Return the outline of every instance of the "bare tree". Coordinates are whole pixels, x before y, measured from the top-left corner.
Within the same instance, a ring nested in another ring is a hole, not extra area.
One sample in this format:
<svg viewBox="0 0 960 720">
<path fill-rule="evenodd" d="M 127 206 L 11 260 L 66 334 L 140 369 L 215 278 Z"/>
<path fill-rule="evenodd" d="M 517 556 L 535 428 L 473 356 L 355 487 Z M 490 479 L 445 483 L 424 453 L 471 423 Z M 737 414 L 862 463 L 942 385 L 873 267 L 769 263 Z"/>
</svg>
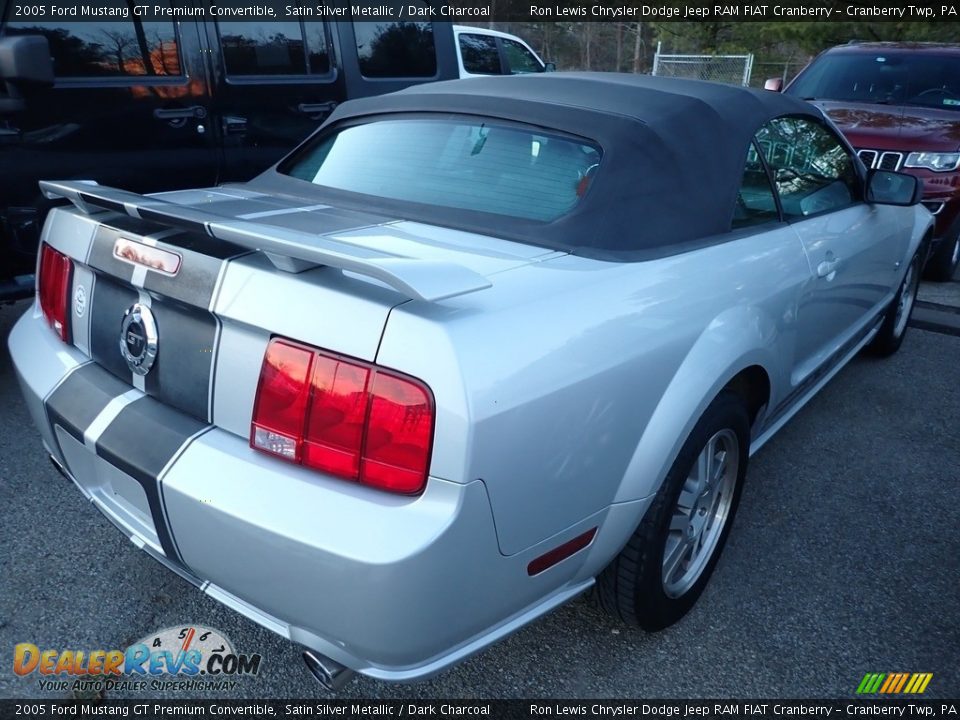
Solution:
<svg viewBox="0 0 960 720">
<path fill-rule="evenodd" d="M 635 35 L 633 59 L 633 73 L 641 73 L 641 63 L 642 57 L 641 53 L 643 45 L 642 34 L 643 36 L 643 25 L 639 20 L 635 25 Z"/>
<path fill-rule="evenodd" d="M 583 68 L 588 71 L 592 69 L 592 49 L 593 23 L 583 23 L 580 29 L 582 47 L 582 51 L 581 55 Z"/>
<path fill-rule="evenodd" d="M 616 64 L 615 71 L 619 73 L 622 69 L 623 53 L 624 24 L 621 22 L 616 22 Z"/>
<path fill-rule="evenodd" d="M 100 30 L 101 34 L 107 38 L 111 47 L 111 51 L 115 57 L 117 69 L 120 74 L 126 74 L 125 64 L 126 62 L 125 52 L 133 43 L 132 37 L 122 32 L 114 30 Z"/>
</svg>

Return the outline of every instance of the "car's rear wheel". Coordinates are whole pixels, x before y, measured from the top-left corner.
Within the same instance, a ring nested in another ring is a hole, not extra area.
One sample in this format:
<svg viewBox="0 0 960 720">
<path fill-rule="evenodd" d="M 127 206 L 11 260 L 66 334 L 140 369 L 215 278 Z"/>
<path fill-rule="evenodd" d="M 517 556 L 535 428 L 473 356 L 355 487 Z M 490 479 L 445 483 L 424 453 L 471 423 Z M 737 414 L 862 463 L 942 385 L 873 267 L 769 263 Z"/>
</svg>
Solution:
<svg viewBox="0 0 960 720">
<path fill-rule="evenodd" d="M 941 240 L 936 250 L 926 263 L 925 274 L 930 280 L 944 282 L 952 279 L 960 262 L 960 231 L 952 233 Z"/>
<path fill-rule="evenodd" d="M 870 352 L 881 357 L 889 356 L 898 350 L 902 344 L 915 303 L 920 281 L 921 272 L 920 268 L 921 256 L 919 252 L 913 258 L 895 297 L 887 309 L 883 321 L 879 330 L 869 346 Z"/>
<path fill-rule="evenodd" d="M 749 442 L 749 416 L 744 402 L 735 392 L 724 391 L 711 403 L 690 434 L 647 513 L 622 551 L 598 578 L 597 595 L 602 608 L 626 622 L 653 631 L 672 625 L 687 613 L 701 594 L 712 573 L 727 538 L 738 503 L 747 465 Z"/>
</svg>

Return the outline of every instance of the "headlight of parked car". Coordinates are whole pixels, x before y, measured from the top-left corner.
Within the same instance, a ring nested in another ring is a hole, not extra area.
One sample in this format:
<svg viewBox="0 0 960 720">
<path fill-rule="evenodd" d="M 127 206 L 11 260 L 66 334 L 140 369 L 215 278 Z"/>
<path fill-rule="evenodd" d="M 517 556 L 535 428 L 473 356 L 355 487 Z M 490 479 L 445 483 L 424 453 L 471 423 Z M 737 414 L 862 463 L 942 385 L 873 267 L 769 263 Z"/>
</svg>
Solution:
<svg viewBox="0 0 960 720">
<path fill-rule="evenodd" d="M 904 167 L 915 168 L 923 168 L 938 172 L 955 171 L 960 165 L 960 153 L 943 153 L 921 152 L 913 152 L 908 155 L 904 163 Z"/>
</svg>

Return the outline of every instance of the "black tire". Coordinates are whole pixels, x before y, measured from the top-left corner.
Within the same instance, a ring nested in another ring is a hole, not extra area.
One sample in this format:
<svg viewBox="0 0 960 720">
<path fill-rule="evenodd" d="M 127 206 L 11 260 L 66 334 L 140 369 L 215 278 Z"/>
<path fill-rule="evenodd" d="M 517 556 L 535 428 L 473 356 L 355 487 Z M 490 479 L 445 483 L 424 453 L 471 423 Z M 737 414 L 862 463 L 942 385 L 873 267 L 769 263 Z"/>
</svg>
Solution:
<svg viewBox="0 0 960 720">
<path fill-rule="evenodd" d="M 880 329 L 868 347 L 870 353 L 879 357 L 886 357 L 891 355 L 899 349 L 905 337 L 914 306 L 921 275 L 920 266 L 922 254 L 918 252 L 913 258 L 901 284 L 893 300 L 886 310 Z"/>
<path fill-rule="evenodd" d="M 738 506 L 747 466 L 749 446 L 749 417 L 746 405 L 741 397 L 732 391 L 723 391 L 710 405 L 699 420 L 681 449 L 662 486 L 641 522 L 621 552 L 599 576 L 597 582 L 597 599 L 604 610 L 628 624 L 650 631 L 660 630 L 677 622 L 691 609 L 707 584 L 725 544 Z M 714 544 L 692 584 L 680 594 L 668 593 L 664 577 L 664 560 L 669 539 L 676 543 L 676 536 L 686 537 L 683 532 L 669 529 L 675 513 L 679 511 L 678 503 L 699 456 L 710 440 L 719 434 L 729 432 L 729 447 L 738 451 L 736 472 L 729 472 L 733 483 L 730 493 L 730 503 Z"/>
<path fill-rule="evenodd" d="M 952 280 L 960 263 L 960 229 L 953 230 L 939 242 L 936 249 L 927 261 L 924 274 L 927 279 L 938 282 L 944 282 Z"/>
</svg>

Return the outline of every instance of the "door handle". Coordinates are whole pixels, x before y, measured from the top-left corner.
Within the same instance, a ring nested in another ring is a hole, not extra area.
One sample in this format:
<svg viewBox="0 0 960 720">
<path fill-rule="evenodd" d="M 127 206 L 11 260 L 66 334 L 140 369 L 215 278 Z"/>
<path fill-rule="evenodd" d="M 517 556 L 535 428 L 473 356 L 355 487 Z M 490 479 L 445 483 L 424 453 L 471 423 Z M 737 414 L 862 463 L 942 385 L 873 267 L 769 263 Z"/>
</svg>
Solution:
<svg viewBox="0 0 960 720">
<path fill-rule="evenodd" d="M 830 258 L 820 263 L 817 267 L 817 275 L 821 278 L 825 278 L 831 275 L 836 271 L 840 264 L 840 258 Z"/>
<path fill-rule="evenodd" d="M 246 117 L 234 116 L 224 116 L 222 119 L 222 125 L 224 134 L 231 135 L 241 135 L 247 132 L 248 120 Z"/>
<path fill-rule="evenodd" d="M 336 108 L 337 104 L 335 101 L 327 101 L 329 102 L 317 103 L 301 103 L 297 106 L 297 110 L 301 113 L 311 115 L 331 112 Z"/>
<path fill-rule="evenodd" d="M 205 118 L 207 114 L 206 109 L 202 106 L 189 106 L 191 107 L 170 109 L 162 108 L 158 108 L 153 111 L 154 117 L 161 120 L 170 120 L 196 118 L 201 119 Z"/>
</svg>

